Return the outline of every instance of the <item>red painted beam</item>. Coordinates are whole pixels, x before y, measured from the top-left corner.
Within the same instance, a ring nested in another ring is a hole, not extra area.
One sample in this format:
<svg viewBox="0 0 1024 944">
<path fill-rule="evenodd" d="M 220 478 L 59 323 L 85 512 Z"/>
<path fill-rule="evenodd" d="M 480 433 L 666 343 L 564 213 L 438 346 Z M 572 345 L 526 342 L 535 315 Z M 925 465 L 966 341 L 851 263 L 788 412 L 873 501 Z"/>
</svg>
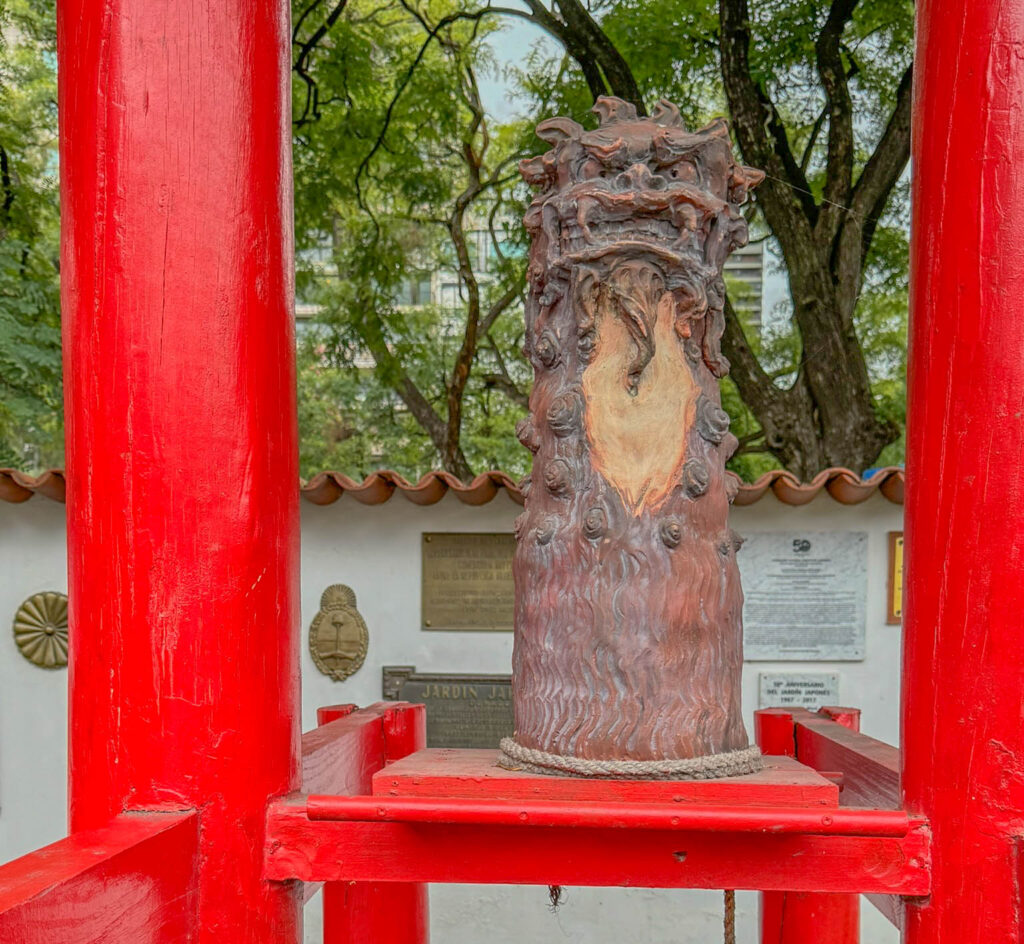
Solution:
<svg viewBox="0 0 1024 944">
<path fill-rule="evenodd" d="M 267 800 L 299 787 L 298 518 L 291 215 L 289 7 L 284 0 L 64 0 L 58 8 L 62 210 L 62 283 L 67 431 L 67 498 L 70 616 L 70 823 L 74 832 L 98 827 L 125 809 L 201 809 L 198 943 L 297 941 L 300 918 L 296 890 L 263 880 L 261 850 Z"/>
<path fill-rule="evenodd" d="M 359 711 L 354 705 L 338 705 L 318 709 L 319 727 L 302 735 L 303 790 L 329 790 L 338 793 L 369 793 L 373 775 L 391 762 L 426 747 L 426 722 L 424 706 L 397 702 L 381 702 Z M 326 882 L 323 888 L 324 944 L 424 944 L 428 939 L 428 897 L 426 885 L 414 883 Z"/>
<path fill-rule="evenodd" d="M 513 826 L 443 822 L 311 821 L 301 799 L 273 804 L 269 815 L 266 869 L 270 878 L 310 881 L 372 881 L 764 889 L 925 895 L 929 888 L 929 837 L 922 825 L 914 821 L 904 836 L 822 835 L 756 830 L 728 832 L 674 828 L 649 829 L 599 828 L 581 824 L 566 826 Z"/>
<path fill-rule="evenodd" d="M 301 782 L 303 792 L 361 793 L 365 791 L 373 773 L 383 765 L 384 743 L 382 723 L 383 705 L 378 704 L 362 710 L 352 703 L 317 708 L 318 727 L 303 733 L 301 740 Z M 321 884 L 305 884 L 302 890 L 303 901 L 309 901 L 321 888 Z"/>
<path fill-rule="evenodd" d="M 755 712 L 755 729 L 767 753 L 781 753 L 793 743 L 799 761 L 817 770 L 834 772 L 842 776 L 843 789 L 839 797 L 843 806 L 895 809 L 900 805 L 899 780 L 899 750 L 859 732 L 859 713 L 856 709 L 824 708 L 816 714 L 802 709 L 766 709 Z M 819 904 L 806 897 L 792 899 L 785 908 L 779 900 L 769 900 L 771 893 L 762 900 L 762 939 L 775 942 L 788 940 L 785 934 L 780 936 L 773 923 L 782 914 L 795 923 L 794 940 L 802 940 L 804 924 L 801 916 L 804 912 L 819 914 Z M 868 895 L 870 902 L 899 928 L 903 922 L 903 900 L 895 896 Z M 852 927 L 856 902 L 843 904 L 835 898 L 832 907 L 843 911 L 832 923 L 837 927 Z M 785 730 L 788 718 L 790 730 Z"/>
<path fill-rule="evenodd" d="M 371 791 L 373 775 L 390 763 L 422 748 L 425 741 L 425 706 L 399 702 L 380 702 L 363 709 L 348 705 L 318 709 L 319 726 L 303 734 L 301 740 L 302 792 L 347 795 L 367 794 Z"/>
<path fill-rule="evenodd" d="M 806 808 L 697 806 L 688 804 L 578 801 L 572 802 L 520 799 L 477 799 L 433 797 L 331 796 L 308 796 L 306 811 L 310 821 L 347 821 L 555 828 L 703 831 L 717 833 L 744 833 L 905 837 L 915 825 L 903 811 L 891 810 L 810 809 Z"/>
<path fill-rule="evenodd" d="M 301 742 L 302 792 L 328 792 L 340 794 L 353 794 L 368 791 L 373 774 L 384 766 L 385 754 L 383 719 L 389 708 L 381 703 L 365 709 L 354 709 L 348 712 L 334 711 L 316 728 L 302 734 Z"/>
<path fill-rule="evenodd" d="M 1022 934 L 1021 837 L 1024 824 L 1024 727 L 1022 723 L 1024 579 L 1024 246 L 1024 3 L 993 0 L 922 0 L 918 4 L 914 84 L 910 350 L 908 370 L 908 418 L 902 738 L 902 788 L 905 808 L 930 819 L 935 841 L 934 889 L 929 901 L 907 902 L 904 940 L 909 944 L 987 944 L 1019 940 Z"/>
<path fill-rule="evenodd" d="M 900 808 L 899 779 L 899 753 L 898 749 L 831 720 L 824 716 L 805 712 L 794 713 L 797 756 L 800 761 L 816 769 L 839 772 L 843 775 L 840 801 L 843 806 L 894 809 Z"/>
<path fill-rule="evenodd" d="M 99 829 L 85 830 L 0 867 L 0 941 L 23 944 L 176 944 L 194 940 L 198 890 L 198 817 L 191 813 L 166 813 L 158 814 L 125 814 Z"/>
</svg>

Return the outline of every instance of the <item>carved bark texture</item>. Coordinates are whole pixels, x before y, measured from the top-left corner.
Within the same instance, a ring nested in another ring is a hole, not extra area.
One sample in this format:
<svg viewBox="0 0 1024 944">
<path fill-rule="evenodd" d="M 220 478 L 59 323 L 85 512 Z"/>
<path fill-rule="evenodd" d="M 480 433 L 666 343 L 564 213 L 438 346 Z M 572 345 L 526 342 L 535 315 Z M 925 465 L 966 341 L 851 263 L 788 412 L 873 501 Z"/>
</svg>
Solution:
<svg viewBox="0 0 1024 944">
<path fill-rule="evenodd" d="M 514 696 L 516 739 L 521 746 L 588 759 L 666 760 L 696 757 L 746 748 L 740 701 L 742 595 L 735 556 L 738 541 L 727 525 L 728 506 L 738 483 L 723 467 L 736 445 L 720 402 L 717 380 L 729 370 L 719 348 L 724 324 L 722 266 L 729 250 L 746 243 L 746 224 L 737 209 L 763 174 L 735 163 L 723 120 L 692 134 L 683 128 L 676 107 L 662 101 L 646 119 L 622 99 L 602 98 L 595 107 L 601 126 L 590 133 L 568 118 L 551 119 L 537 128 L 552 150 L 521 165 L 525 179 L 539 191 L 524 220 L 532 237 L 526 317 L 526 352 L 536 370 L 529 417 L 520 424 L 520 440 L 535 454 L 524 512 L 517 521 Z"/>
</svg>

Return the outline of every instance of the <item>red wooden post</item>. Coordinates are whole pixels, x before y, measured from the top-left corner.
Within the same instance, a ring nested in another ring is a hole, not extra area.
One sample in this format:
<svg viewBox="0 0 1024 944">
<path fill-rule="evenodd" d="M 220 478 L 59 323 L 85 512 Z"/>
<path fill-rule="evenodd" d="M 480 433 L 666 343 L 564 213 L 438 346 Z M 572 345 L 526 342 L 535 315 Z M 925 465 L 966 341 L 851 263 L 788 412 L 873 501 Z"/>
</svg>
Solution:
<svg viewBox="0 0 1024 944">
<path fill-rule="evenodd" d="M 122 810 L 197 809 L 201 811 L 196 942 L 296 942 L 301 924 L 296 888 L 262 878 L 262 840 L 268 799 L 298 787 L 298 508 L 292 304 L 288 3 L 280 0 L 64 0 L 58 9 L 63 237 L 62 272 L 67 420 L 69 581 L 71 606 L 70 703 L 70 816 L 72 831 L 97 828 Z M 155 858 L 149 864 L 156 873 L 172 864 Z"/>
<path fill-rule="evenodd" d="M 761 897 L 761 944 L 856 944 L 859 940 L 859 895 L 853 894 L 787 891 L 783 892 L 762 892 Z"/>
<path fill-rule="evenodd" d="M 810 940 L 820 944 L 856 944 L 859 940 L 859 895 L 851 894 L 784 891 L 765 891 L 760 894 L 760 939 L 763 944 L 804 944 Z M 755 711 L 755 740 L 766 755 L 798 756 L 796 734 L 793 714 L 785 709 L 771 708 Z M 859 730 L 859 712 L 853 709 L 829 709 L 844 712 L 841 716 L 829 715 L 834 720 L 854 730 Z"/>
<path fill-rule="evenodd" d="M 989 0 L 923 0 L 917 5 L 918 33 L 915 63 L 914 160 L 907 486 L 902 738 L 902 791 L 907 810 L 929 816 L 934 834 L 933 892 L 927 900 L 907 902 L 904 940 L 910 944 L 976 944 L 1017 940 L 1021 932 L 1021 825 L 1024 806 L 1024 726 L 1021 721 L 1024 656 L 1021 630 L 1024 607 L 1024 493 L 1021 470 L 1024 445 L 1024 128 L 1020 117 L 1024 93 L 1024 5 Z"/>
<path fill-rule="evenodd" d="M 765 755 L 796 757 L 796 744 L 793 714 L 784 708 L 768 708 L 754 711 L 754 729 L 755 741 Z"/>
<path fill-rule="evenodd" d="M 323 889 L 324 944 L 427 944 L 429 936 L 428 886 L 423 883 L 379 882 L 325 882 Z M 387 761 L 396 760 L 426 747 L 426 716 L 422 706 L 416 708 L 390 712 L 383 717 L 384 748 Z M 323 724 L 344 715 L 335 707 L 318 709 L 318 720 Z M 367 777 L 360 791 L 367 794 L 371 791 L 370 775 L 373 771 L 367 767 Z"/>
</svg>

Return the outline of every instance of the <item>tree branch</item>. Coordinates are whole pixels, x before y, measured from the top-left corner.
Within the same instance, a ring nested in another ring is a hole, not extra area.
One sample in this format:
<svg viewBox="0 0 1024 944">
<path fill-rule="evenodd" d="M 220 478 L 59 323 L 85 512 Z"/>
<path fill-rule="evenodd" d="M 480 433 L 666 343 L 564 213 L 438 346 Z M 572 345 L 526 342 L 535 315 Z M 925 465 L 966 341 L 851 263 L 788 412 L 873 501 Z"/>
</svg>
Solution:
<svg viewBox="0 0 1024 944">
<path fill-rule="evenodd" d="M 519 15 L 537 25 L 560 43 L 580 67 L 591 95 L 595 99 L 608 93 L 609 89 L 595 59 L 587 54 L 586 48 L 574 31 L 545 7 L 541 0 L 524 0 L 531 11 L 528 15 L 519 10 Z"/>
<path fill-rule="evenodd" d="M 494 355 L 498 365 L 499 374 L 486 374 L 481 378 L 485 384 L 499 389 L 511 400 L 525 409 L 529 409 L 528 394 L 519 389 L 508 372 L 507 367 L 498 347 L 491 336 L 487 334 L 486 339 L 491 350 Z"/>
<path fill-rule="evenodd" d="M 313 0 L 312 4 L 301 14 L 293 30 L 293 45 L 300 45 L 299 51 L 293 69 L 306 85 L 306 100 L 303 112 L 295 122 L 296 126 L 301 127 L 309 121 L 319 119 L 319 89 L 309 70 L 310 58 L 320 42 L 335 24 L 347 5 L 347 0 L 342 0 L 333 7 L 327 17 L 305 42 L 298 44 L 298 32 L 304 20 L 323 0 Z"/>
<path fill-rule="evenodd" d="M 764 405 L 779 399 L 782 391 L 775 386 L 770 375 L 765 371 L 750 346 L 740 319 L 727 294 L 724 307 L 725 325 L 721 341 L 722 350 L 730 364 L 730 375 L 745 403 L 759 416 Z"/>
<path fill-rule="evenodd" d="M 429 28 L 427 36 L 399 84 L 386 109 L 384 121 L 371 149 L 358 166 L 354 180 L 358 201 L 363 210 L 367 209 L 363 200 L 360 185 L 361 178 L 383 143 L 390 126 L 391 120 L 398 102 L 412 78 L 415 71 L 422 60 L 430 44 L 443 28 L 460 20 L 478 21 L 493 11 L 488 8 L 475 11 L 451 13 L 441 18 L 434 26 Z M 426 24 L 418 14 L 413 13 L 422 22 L 426 29 Z"/>
<path fill-rule="evenodd" d="M 815 43 L 817 69 L 825 92 L 829 123 L 827 169 L 822 205 L 815 229 L 824 240 L 831 242 L 840 224 L 840 216 L 849 200 L 854 160 L 854 141 L 851 99 L 841 52 L 842 35 L 852 16 L 858 0 L 834 0 L 825 24 Z"/>
<path fill-rule="evenodd" d="M 896 105 L 883 135 L 860 175 L 851 195 L 848 212 L 844 213 L 831 260 L 834 277 L 841 289 L 838 297 L 841 322 L 847 330 L 852 326 L 855 307 L 860 291 L 865 261 L 878 223 L 893 188 L 904 170 L 909 159 L 912 90 L 911 85 L 912 67 L 908 67 L 898 88 Z"/>
<path fill-rule="evenodd" d="M 873 153 L 865 165 L 853 190 L 850 203 L 852 213 L 863 220 L 865 253 L 891 191 L 904 171 L 910 156 L 913 63 L 904 72 L 897 90 L 896 104 L 886 128 Z"/>
<path fill-rule="evenodd" d="M 449 231 L 458 262 L 458 274 L 467 295 L 467 310 L 463 338 L 449 377 L 446 382 L 446 394 L 448 415 L 445 445 L 443 455 L 446 462 L 455 462 L 455 456 L 461 452 L 460 444 L 463 400 L 477 350 L 481 311 L 479 285 L 473 267 L 466 238 L 465 221 L 467 210 L 482 191 L 481 169 L 490 143 L 475 74 L 471 65 L 460 65 L 460 93 L 472 117 L 463 139 L 463 156 L 468 176 L 465 188 L 457 196 L 448 224 Z M 474 145 L 478 134 L 480 138 L 479 148 Z"/>
<path fill-rule="evenodd" d="M 752 76 L 749 62 L 750 34 L 749 13 L 746 0 L 719 0 L 721 68 L 724 86 L 737 139 L 745 160 L 765 170 L 769 176 L 759 189 L 757 199 L 772 230 L 776 233 L 787 259 L 797 240 L 806 245 L 812 240 L 811 226 L 816 218 L 817 208 L 804 175 L 792 154 L 782 121 L 774 105 Z"/>
<path fill-rule="evenodd" d="M 527 410 L 529 403 L 528 395 L 519 389 L 511 379 L 500 374 L 489 373 L 482 376 L 482 380 L 486 386 L 498 389 L 513 402 Z"/>
<path fill-rule="evenodd" d="M 486 335 L 500 316 L 506 311 L 511 304 L 521 297 L 525 289 L 525 284 L 517 279 L 517 283 L 509 287 L 489 308 L 487 313 L 480 322 L 480 333 Z"/>
<path fill-rule="evenodd" d="M 816 142 L 828 113 L 827 105 L 819 114 L 813 125 L 800 162 L 800 169 L 806 175 Z"/>
<path fill-rule="evenodd" d="M 626 60 L 579 0 L 554 0 L 564 21 L 567 34 L 571 34 L 575 45 L 579 47 L 579 54 L 567 45 L 566 47 L 584 70 L 593 62 L 600 68 L 611 94 L 635 104 L 639 115 L 646 115 L 645 106 L 636 81 Z M 532 9 L 535 5 L 535 0 L 530 5 Z"/>
<path fill-rule="evenodd" d="M 15 199 L 15 190 L 13 184 L 8 153 L 6 149 L 0 146 L 0 188 L 3 194 L 3 199 L 0 205 L 0 239 L 5 235 L 6 226 L 10 221 L 11 209 Z"/>
</svg>

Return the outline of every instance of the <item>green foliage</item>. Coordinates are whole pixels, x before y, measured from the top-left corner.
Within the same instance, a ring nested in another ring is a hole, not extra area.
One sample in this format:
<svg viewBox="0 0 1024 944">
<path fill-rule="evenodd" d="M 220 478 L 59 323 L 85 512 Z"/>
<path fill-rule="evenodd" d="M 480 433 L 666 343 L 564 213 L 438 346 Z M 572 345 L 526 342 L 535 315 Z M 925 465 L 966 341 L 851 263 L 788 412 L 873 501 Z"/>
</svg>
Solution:
<svg viewBox="0 0 1024 944">
<path fill-rule="evenodd" d="M 381 383 L 371 370 L 359 369 L 353 365 L 333 363 L 327 352 L 327 345 L 319 330 L 311 330 L 298 339 L 298 411 L 300 430 L 300 473 L 307 479 L 326 469 L 338 470 L 358 480 L 381 468 L 392 468 L 414 480 L 436 465 L 436 456 L 424 447 L 424 434 L 410 415 L 400 405 L 391 388 Z"/>
<path fill-rule="evenodd" d="M 475 74 L 490 67 L 482 40 L 488 29 L 480 21 L 456 19 L 457 6 L 435 3 L 421 7 L 422 20 L 397 7 L 351 1 L 332 32 L 332 44 L 319 47 L 308 64 L 320 109 L 318 118 L 306 111 L 310 89 L 305 81 L 296 81 L 294 109 L 298 119 L 295 152 L 299 295 L 318 311 L 299 373 L 304 470 L 307 474 L 330 465 L 349 474 L 364 474 L 384 464 L 412 478 L 446 463 L 438 444 L 438 429 L 453 421 L 448 397 L 471 317 L 487 327 L 479 338 L 461 405 L 460 445 L 471 471 L 492 467 L 525 472 L 526 456 L 513 434 L 524 407 L 501 390 L 511 388 L 516 399 L 530 378 L 517 349 L 522 345 L 521 310 L 510 302 L 490 324 L 489 307 L 523 280 L 524 249 L 518 219 L 522 211 L 516 166 L 523 129 L 514 125 L 494 128 L 480 111 Z M 479 289 L 479 314 L 473 313 L 472 286 L 460 269 L 458 250 L 463 237 Z M 315 28 L 300 2 L 294 12 L 302 30 Z M 447 18 L 452 21 L 430 42 L 427 35 Z"/>
<path fill-rule="evenodd" d="M 301 474 L 307 479 L 326 469 L 338 470 L 358 480 L 381 468 L 393 469 L 412 481 L 441 466 L 440 455 L 429 437 L 405 407 L 388 381 L 387 371 L 375 370 L 366 358 L 355 355 L 330 324 L 313 324 L 301 332 L 298 348 L 298 385 Z M 510 402 L 505 394 L 476 378 L 467 389 L 462 445 L 473 470 L 500 469 L 517 478 L 529 472 L 529 455 L 515 437 L 515 424 L 526 410 Z M 449 358 L 452 339 L 437 329 L 444 324 L 443 314 L 429 307 L 406 313 L 402 350 L 412 349 L 421 355 L 407 362 L 415 380 L 428 389 Z M 500 324 L 501 332 L 517 332 L 516 315 Z M 521 335 L 516 339 L 499 337 L 498 344 L 506 348 L 521 342 Z M 485 369 L 489 356 L 486 352 L 481 358 Z"/>
<path fill-rule="evenodd" d="M 605 0 L 597 9 L 602 27 L 628 62 L 648 104 L 664 96 L 678 104 L 689 126 L 698 126 L 727 111 L 719 73 L 718 0 Z M 751 4 L 751 72 L 776 105 L 795 156 L 805 171 L 811 195 L 820 203 L 828 177 L 828 127 L 824 95 L 816 67 L 815 42 L 828 16 L 831 4 L 815 0 L 761 0 Z M 895 189 L 874 236 L 855 315 L 855 327 L 868 367 L 877 412 L 903 428 L 905 417 L 908 201 L 905 183 Z M 913 45 L 913 4 L 907 0 L 861 0 L 840 44 L 852 105 L 855 150 L 854 177 L 860 172 L 893 109 L 900 78 L 909 63 Z M 537 119 L 565 113 L 592 127 L 589 92 L 579 67 L 563 54 L 553 55 L 538 45 L 515 76 Z M 799 331 L 788 302 L 766 316 L 763 330 L 748 326 L 747 338 L 763 366 L 781 389 L 792 384 L 804 356 Z M 780 465 L 765 447 L 756 419 L 730 380 L 722 383 L 723 406 L 729 412 L 742 450 L 728 465 L 747 480 Z M 770 236 L 755 196 L 750 215 L 752 233 Z M 903 437 L 884 450 L 878 464 L 903 461 Z M 730 293 L 741 308 L 738 285 L 730 284 Z"/>
<path fill-rule="evenodd" d="M 896 190 L 891 200 L 888 216 L 876 232 L 869 261 L 868 276 L 855 313 L 856 327 L 868 366 L 877 408 L 881 414 L 895 422 L 901 431 L 900 438 L 885 448 L 876 462 L 876 466 L 903 464 L 905 457 L 907 335 L 909 262 L 908 230 L 909 226 L 909 183 L 905 181 Z"/>
<path fill-rule="evenodd" d="M 318 308 L 315 323 L 300 333 L 299 388 L 303 474 L 331 467 L 358 476 L 384 465 L 413 478 L 443 462 L 437 443 L 403 393 L 413 387 L 441 425 L 449 421 L 449 393 L 469 314 L 469 302 L 450 226 L 454 209 L 478 172 L 486 184 L 467 201 L 463 222 L 471 233 L 494 230 L 475 251 L 482 315 L 510 287 L 522 284 L 525 248 L 520 219 L 527 196 L 515 173 L 516 160 L 544 149 L 531 132 L 540 118 L 565 113 L 591 125 L 590 94 L 576 64 L 550 46 L 535 48 L 511 76 L 527 117 L 500 125 L 474 114 L 472 95 L 477 75 L 494 74 L 487 44 L 502 21 L 465 0 L 382 3 L 352 0 L 324 32 L 331 4 L 295 0 L 295 206 L 299 301 Z M 7 167 L 0 180 L 0 462 L 35 469 L 62 462 L 58 281 L 58 225 L 53 0 L 0 0 L 0 145 Z M 631 67 L 646 100 L 671 97 L 694 126 L 725 110 L 719 74 L 715 0 L 604 0 L 592 10 Z M 769 0 L 752 4 L 752 70 L 776 103 L 814 196 L 820 200 L 827 176 L 820 84 L 814 70 L 814 40 L 829 10 L 820 0 Z M 517 302 L 504 308 L 479 341 L 462 398 L 461 446 L 472 471 L 496 466 L 521 475 L 530 459 L 512 435 L 531 377 L 521 355 L 521 312 Z M 854 320 L 881 415 L 904 424 L 907 187 L 899 187 L 875 235 Z M 909 0 L 861 0 L 841 45 L 853 100 L 858 168 L 892 108 L 895 84 L 910 56 L 913 8 Z M 747 334 L 778 386 L 788 385 L 801 365 L 801 338 L 787 310 L 770 314 L 766 331 Z M 747 479 L 773 466 L 753 415 L 727 380 L 722 396 L 744 448 L 730 465 Z M 443 305 L 429 304 L 424 283 L 440 277 L 454 286 Z M 902 439 L 886 449 L 879 462 L 902 461 Z M 751 228 L 764 235 L 764 222 L 755 212 Z"/>
<path fill-rule="evenodd" d="M 57 129 L 54 60 L 55 39 L 52 7 L 33 0 L 8 0 L 0 9 L 0 465 L 12 465 L 32 471 L 62 462 L 59 305 L 58 290 L 58 204 L 56 154 Z"/>
</svg>

